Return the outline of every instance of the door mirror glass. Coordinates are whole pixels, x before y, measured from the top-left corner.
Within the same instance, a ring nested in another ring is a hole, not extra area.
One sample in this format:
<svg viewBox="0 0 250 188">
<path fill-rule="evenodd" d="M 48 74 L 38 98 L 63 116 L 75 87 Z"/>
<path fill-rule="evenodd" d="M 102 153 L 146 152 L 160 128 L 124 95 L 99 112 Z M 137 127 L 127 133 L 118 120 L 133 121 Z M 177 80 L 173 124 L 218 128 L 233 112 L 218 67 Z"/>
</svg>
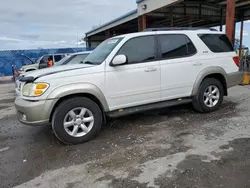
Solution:
<svg viewBox="0 0 250 188">
<path fill-rule="evenodd" d="M 111 66 L 116 66 L 121 65 L 127 63 L 127 57 L 124 55 L 119 55 L 115 56 L 115 57 L 112 62 Z"/>
</svg>

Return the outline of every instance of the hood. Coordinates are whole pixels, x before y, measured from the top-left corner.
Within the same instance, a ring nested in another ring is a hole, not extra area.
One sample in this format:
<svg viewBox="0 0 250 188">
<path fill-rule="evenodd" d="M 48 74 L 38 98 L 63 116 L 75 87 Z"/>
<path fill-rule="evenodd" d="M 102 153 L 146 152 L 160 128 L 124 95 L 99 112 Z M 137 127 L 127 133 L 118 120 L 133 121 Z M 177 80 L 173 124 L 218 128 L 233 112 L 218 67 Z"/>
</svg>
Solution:
<svg viewBox="0 0 250 188">
<path fill-rule="evenodd" d="M 38 78 L 42 78 L 41 77 L 49 75 L 63 72 L 68 71 L 79 69 L 87 68 L 89 67 L 93 67 L 93 65 L 81 64 L 77 64 L 75 65 L 64 65 L 56 67 L 47 68 L 26 73 L 25 76 L 26 77 L 33 78 L 34 80 Z"/>
</svg>

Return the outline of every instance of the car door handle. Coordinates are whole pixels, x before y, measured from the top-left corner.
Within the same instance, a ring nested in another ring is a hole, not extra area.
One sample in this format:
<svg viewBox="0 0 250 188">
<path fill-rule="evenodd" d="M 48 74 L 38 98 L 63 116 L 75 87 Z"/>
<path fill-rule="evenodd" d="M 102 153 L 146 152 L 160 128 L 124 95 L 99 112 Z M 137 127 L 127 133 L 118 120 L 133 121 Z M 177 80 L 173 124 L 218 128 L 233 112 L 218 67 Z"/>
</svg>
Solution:
<svg viewBox="0 0 250 188">
<path fill-rule="evenodd" d="M 201 63 L 197 62 L 192 65 L 194 66 L 201 66 L 203 64 Z"/>
<path fill-rule="evenodd" d="M 157 68 L 153 67 L 151 67 L 146 69 L 145 68 L 145 72 L 153 72 L 157 71 Z"/>
</svg>

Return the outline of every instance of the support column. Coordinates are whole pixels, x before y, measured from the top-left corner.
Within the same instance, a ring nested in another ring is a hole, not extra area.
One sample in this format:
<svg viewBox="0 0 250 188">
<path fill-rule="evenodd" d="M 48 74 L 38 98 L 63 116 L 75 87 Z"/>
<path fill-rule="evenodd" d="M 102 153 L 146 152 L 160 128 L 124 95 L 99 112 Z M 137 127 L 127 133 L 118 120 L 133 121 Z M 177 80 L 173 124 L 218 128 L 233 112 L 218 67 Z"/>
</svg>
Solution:
<svg viewBox="0 0 250 188">
<path fill-rule="evenodd" d="M 170 20 L 170 27 L 173 27 L 174 26 L 174 22 L 173 11 L 173 7 L 171 7 Z"/>
<path fill-rule="evenodd" d="M 201 19 L 202 9 L 202 4 L 200 2 L 199 7 L 199 21 Z"/>
<path fill-rule="evenodd" d="M 91 48 L 91 37 L 86 37 L 87 41 L 86 40 L 87 44 L 87 47 L 90 48 Z"/>
<path fill-rule="evenodd" d="M 221 18 L 220 23 L 220 30 L 222 33 L 223 27 L 223 9 L 221 7 L 220 16 L 220 20 Z"/>
<path fill-rule="evenodd" d="M 242 51 L 243 35 L 244 23 L 243 19 L 241 22 L 240 38 L 240 42 L 239 51 L 239 57 L 241 57 Z"/>
<path fill-rule="evenodd" d="M 110 38 L 110 30 L 106 30 L 105 33 L 105 37 L 106 39 Z"/>
<path fill-rule="evenodd" d="M 146 15 L 141 15 L 143 16 L 139 16 L 138 19 L 138 30 L 139 32 L 144 30 L 148 27 L 147 26 L 146 22 L 147 24 L 146 19 Z"/>
<path fill-rule="evenodd" d="M 235 23 L 234 19 L 235 21 L 235 0 L 227 0 L 226 18 L 226 33 L 230 40 L 233 42 L 234 38 Z"/>
</svg>

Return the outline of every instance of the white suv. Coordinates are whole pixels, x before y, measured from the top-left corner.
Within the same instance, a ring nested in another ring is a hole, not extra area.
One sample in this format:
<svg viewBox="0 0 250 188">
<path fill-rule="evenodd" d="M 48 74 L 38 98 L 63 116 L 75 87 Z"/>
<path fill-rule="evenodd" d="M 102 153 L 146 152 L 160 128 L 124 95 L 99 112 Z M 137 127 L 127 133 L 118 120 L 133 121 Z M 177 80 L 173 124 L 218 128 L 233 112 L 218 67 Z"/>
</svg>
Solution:
<svg viewBox="0 0 250 188">
<path fill-rule="evenodd" d="M 19 120 L 26 125 L 47 125 L 51 122 L 55 135 L 63 142 L 69 144 L 78 144 L 89 140 L 98 133 L 101 127 L 105 122 L 107 116 L 116 117 L 151 109 L 165 107 L 192 102 L 195 109 L 200 112 L 211 112 L 215 110 L 221 105 L 224 96 L 228 95 L 228 88 L 240 84 L 242 77 L 242 73 L 238 72 L 239 60 L 234 51 L 231 43 L 225 34 L 216 31 L 204 30 L 185 30 L 153 29 L 155 30 L 124 35 L 108 39 L 101 44 L 79 65 L 68 65 L 32 72 L 21 78 L 21 95 L 14 100 Z"/>
</svg>

